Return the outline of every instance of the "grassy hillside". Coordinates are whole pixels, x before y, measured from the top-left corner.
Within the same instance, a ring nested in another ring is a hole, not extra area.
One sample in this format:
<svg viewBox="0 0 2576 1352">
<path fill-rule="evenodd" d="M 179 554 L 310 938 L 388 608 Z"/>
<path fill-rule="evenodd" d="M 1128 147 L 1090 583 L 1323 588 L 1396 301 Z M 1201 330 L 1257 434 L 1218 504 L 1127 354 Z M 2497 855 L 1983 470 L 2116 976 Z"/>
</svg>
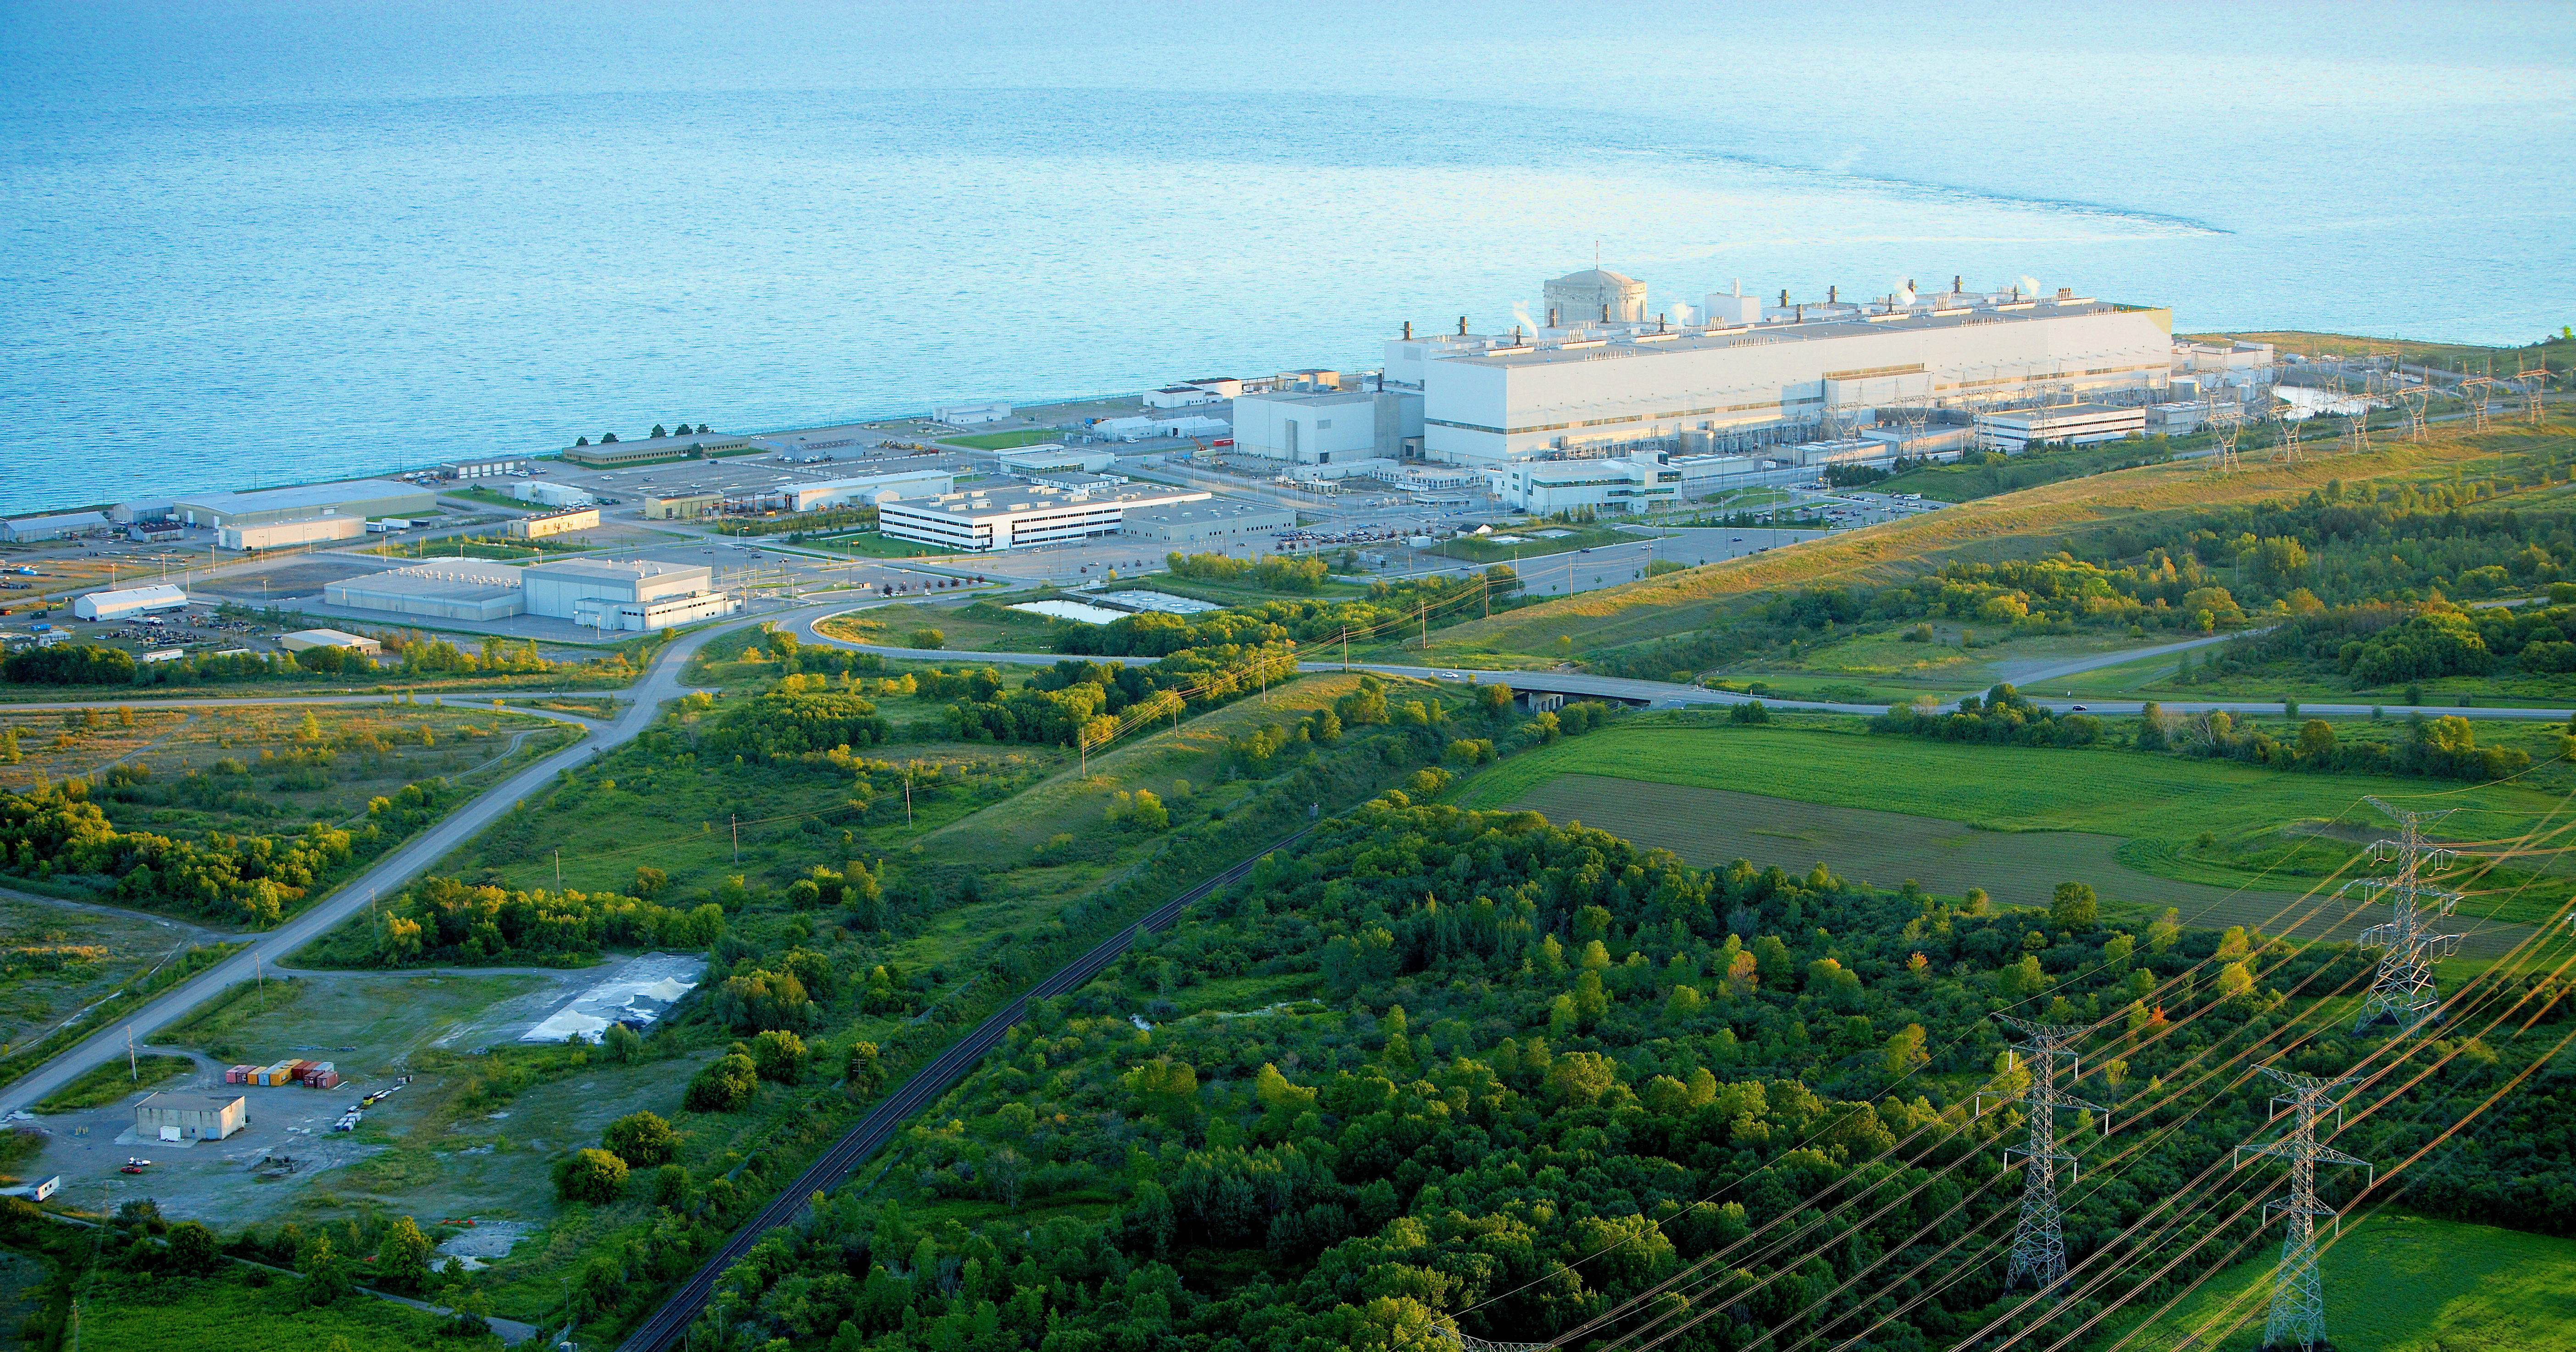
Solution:
<svg viewBox="0 0 2576 1352">
<path fill-rule="evenodd" d="M 2340 1241 L 2325 1231 L 2320 1265 L 2326 1299 L 2328 1335 L 2335 1347 L 2351 1352 L 2535 1352 L 2576 1348 L 2576 1242 L 2390 1210 L 2344 1224 Z M 2278 1252 L 2276 1234 L 2244 1250 L 2250 1257 L 2215 1275 L 2129 1346 L 2147 1348 L 2190 1346 L 2208 1352 L 2250 1352 L 2260 1344 Z M 2108 1346 L 2137 1321 L 2116 1316 L 2105 1323 L 2097 1345 Z"/>
<path fill-rule="evenodd" d="M 2119 527 L 2141 532 L 2208 508 L 2296 497 L 2338 479 L 2346 484 L 2448 480 L 2455 472 L 2482 473 L 2503 456 L 2567 452 L 2576 439 L 2563 424 L 2540 429 L 2516 428 L 2475 436 L 2454 434 L 2422 446 L 2388 444 L 2362 456 L 2327 455 L 2296 463 L 2251 462 L 2244 472 L 2220 476 L 2198 461 L 2150 466 L 2040 486 L 1833 536 L 1794 548 L 1735 559 L 1546 603 L 1454 627 L 1442 636 L 1442 646 L 1463 654 L 1589 655 L 1700 629 L 1745 602 L 1789 589 L 1851 583 L 1885 583 L 1917 576 L 1949 562 L 2033 559 L 2061 549 L 2064 542 Z"/>
</svg>

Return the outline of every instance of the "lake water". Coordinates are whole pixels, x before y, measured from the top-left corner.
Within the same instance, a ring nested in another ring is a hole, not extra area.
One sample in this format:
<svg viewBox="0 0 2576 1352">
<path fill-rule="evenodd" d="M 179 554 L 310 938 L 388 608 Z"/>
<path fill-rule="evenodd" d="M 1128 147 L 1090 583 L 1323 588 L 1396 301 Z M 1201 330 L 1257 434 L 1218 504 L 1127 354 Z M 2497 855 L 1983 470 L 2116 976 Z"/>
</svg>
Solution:
<svg viewBox="0 0 2576 1352">
<path fill-rule="evenodd" d="M 1647 280 L 1658 304 L 1721 289 L 1876 294 L 1902 282 L 2071 285 L 2081 294 L 2174 306 L 2180 328 L 2301 328 L 2522 343 L 2576 319 L 2570 114 L 2576 6 L 1721 6 L 1094 4 L 283 3 L 34 1 L 0 8 L 0 511 L 376 471 L 473 453 L 538 451 L 681 419 L 752 431 L 994 396 L 1030 400 L 1309 365 L 1371 366 L 1398 325 L 1506 327 L 1547 277 L 1602 262 Z"/>
</svg>

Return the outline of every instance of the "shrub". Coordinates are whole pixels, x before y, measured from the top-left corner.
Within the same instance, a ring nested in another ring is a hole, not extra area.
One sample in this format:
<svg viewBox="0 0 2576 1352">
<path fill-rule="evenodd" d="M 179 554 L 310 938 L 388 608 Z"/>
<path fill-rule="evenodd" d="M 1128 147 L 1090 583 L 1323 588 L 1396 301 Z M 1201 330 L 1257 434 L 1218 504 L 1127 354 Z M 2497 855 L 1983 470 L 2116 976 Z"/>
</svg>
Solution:
<svg viewBox="0 0 2576 1352">
<path fill-rule="evenodd" d="M 600 1205 L 615 1201 L 622 1191 L 628 1174 L 627 1162 L 606 1150 L 586 1147 L 560 1159 L 554 1167 L 554 1183 L 560 1200 Z"/>
<path fill-rule="evenodd" d="M 728 1055 L 710 1064 L 693 1077 L 684 1094 L 684 1106 L 693 1111 L 718 1112 L 735 1112 L 751 1100 L 758 1088 L 757 1067 L 750 1056 L 738 1053 Z"/>
<path fill-rule="evenodd" d="M 613 1120 L 603 1131 L 602 1146 L 629 1166 L 640 1168 L 656 1166 L 669 1162 L 676 1153 L 679 1137 L 666 1120 L 651 1112 L 635 1112 Z"/>
<path fill-rule="evenodd" d="M 791 1085 L 799 1082 L 810 1054 L 807 1046 L 797 1034 L 785 1031 L 765 1031 L 752 1040 L 752 1053 L 756 1076 L 760 1079 Z"/>
</svg>

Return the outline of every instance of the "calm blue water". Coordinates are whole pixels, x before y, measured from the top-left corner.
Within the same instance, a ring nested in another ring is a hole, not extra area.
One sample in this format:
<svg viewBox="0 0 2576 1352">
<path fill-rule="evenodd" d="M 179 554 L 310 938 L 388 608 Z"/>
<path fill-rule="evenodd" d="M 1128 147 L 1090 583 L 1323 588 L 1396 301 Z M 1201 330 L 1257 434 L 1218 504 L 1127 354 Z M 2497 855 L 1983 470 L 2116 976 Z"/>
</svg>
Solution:
<svg viewBox="0 0 2576 1352">
<path fill-rule="evenodd" d="M 1905 279 L 2040 283 L 2176 307 L 2183 328 L 2310 328 L 2519 343 L 2574 320 L 2576 6 L 1956 5 L 1901 19 L 1873 6 L 1627 8 L 1501 3 L 1318 6 L 518 3 L 110 3 L 0 4 L 0 511 L 367 472 L 465 453 L 536 450 L 682 418 L 753 430 L 986 397 L 1041 398 L 1312 364 L 1367 366 L 1399 324 L 1505 326 L 1545 278 L 1602 259 L 1678 301 L 1727 286 L 1873 294 Z"/>
</svg>

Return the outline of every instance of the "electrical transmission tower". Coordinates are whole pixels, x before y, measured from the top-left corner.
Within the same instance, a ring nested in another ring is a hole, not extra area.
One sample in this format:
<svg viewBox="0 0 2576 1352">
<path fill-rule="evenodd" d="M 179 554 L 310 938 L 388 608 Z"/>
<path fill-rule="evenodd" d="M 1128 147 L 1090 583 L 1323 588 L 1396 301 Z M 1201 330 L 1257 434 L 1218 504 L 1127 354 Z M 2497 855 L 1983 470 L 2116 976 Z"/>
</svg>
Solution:
<svg viewBox="0 0 2576 1352">
<path fill-rule="evenodd" d="M 2429 399 L 2429 389 L 2425 387 L 2409 387 L 2397 391 L 2397 399 L 2403 410 L 2406 420 L 2408 441 L 2419 444 L 2425 442 L 2429 435 L 2425 410 Z"/>
<path fill-rule="evenodd" d="M 2467 405 L 2473 432 L 2486 432 L 2490 428 L 2488 403 L 2495 381 L 2487 376 L 2465 378 L 2457 383 L 2457 391 Z"/>
<path fill-rule="evenodd" d="M 2355 1024 L 2355 1033 L 2383 1019 L 2393 1021 L 2402 1033 L 2439 1017 L 2440 1003 L 2433 971 L 2434 962 L 2455 952 L 2460 935 L 2431 933 L 2429 921 L 2450 914 L 2462 898 L 2458 893 L 2428 886 L 2419 880 L 2423 871 L 2439 872 L 2455 862 L 2454 850 L 2426 845 L 2422 829 L 2451 811 L 2421 812 L 2397 809 L 2374 796 L 2365 799 L 2399 826 L 2399 839 L 2375 841 L 2371 851 L 2374 862 L 2396 862 L 2396 876 L 2358 879 L 2338 890 L 2384 895 L 2392 908 L 2390 920 L 2365 930 L 2358 942 L 2383 948 L 2383 956 Z"/>
<path fill-rule="evenodd" d="M 2213 469 L 2222 473 L 2229 472 L 2242 468 L 2236 448 L 2246 425 L 2241 408 L 2234 406 L 2221 408 L 2213 395 L 2205 421 L 2212 434 L 2214 453 L 2212 461 Z"/>
<path fill-rule="evenodd" d="M 1548 1352 L 1553 1345 L 1545 1343 L 1494 1342 L 1466 1335 L 1449 1326 L 1435 1325 L 1432 1331 L 1442 1339 L 1465 1352 Z"/>
<path fill-rule="evenodd" d="M 2290 402 L 2276 395 L 2269 416 L 2275 425 L 2277 436 L 2274 453 L 2275 460 L 2295 462 L 2300 459 L 2302 419 L 2291 416 L 2296 410 Z"/>
<path fill-rule="evenodd" d="M 2524 401 L 2524 410 L 2527 420 L 2535 424 L 2543 421 L 2543 398 L 2545 394 L 2549 372 L 2544 361 L 2540 366 L 2519 370 L 2516 378 L 2521 382 Z"/>
<path fill-rule="evenodd" d="M 2081 1078 L 2080 1058 L 2071 1047 L 2091 1032 L 2087 1027 L 2045 1025 L 1997 1013 L 1994 1018 L 2027 1038 L 2012 1045 L 2024 1058 L 2031 1078 L 2020 1101 L 2028 1124 L 2027 1144 L 2005 1150 L 2007 1164 L 2015 1153 L 2028 1157 L 2024 1191 L 2006 1283 L 2008 1288 L 2027 1274 L 2043 1292 L 2061 1281 L 2067 1272 L 2060 1212 L 2055 1186 L 2056 1164 L 2067 1163 L 2070 1183 L 2077 1178 L 2077 1158 L 2056 1148 L 2056 1110 L 2062 1107 L 2103 1114 L 2103 1134 L 2110 1133 L 2109 1110 L 2057 1089 L 2055 1069 L 2059 1057 L 2067 1058 L 2074 1071 L 2069 1081 Z"/>
<path fill-rule="evenodd" d="M 2295 1346 L 2306 1352 L 2325 1339 L 2324 1300 L 2314 1244 L 2314 1221 L 2321 1216 L 2335 1217 L 2339 1232 L 2339 1213 L 2318 1203 L 2315 1188 L 2315 1166 L 2319 1163 L 2355 1165 L 2371 1169 L 2371 1182 L 2375 1184 L 2375 1168 L 2365 1161 L 2316 1142 L 2316 1123 L 2329 1106 L 2334 1106 L 2338 1131 L 2341 1126 L 2341 1108 L 2330 1101 L 2332 1091 L 2361 1077 L 2348 1077 L 2329 1081 L 2265 1064 L 2258 1069 L 2284 1083 L 2291 1091 L 2270 1100 L 2274 1119 L 2286 1103 L 2294 1117 L 2291 1135 L 2270 1144 L 2238 1147 L 2235 1166 L 2241 1167 L 2245 1153 L 2275 1156 L 2291 1161 L 2291 1196 L 2266 1204 L 2266 1220 L 2275 1209 L 2290 1216 L 2262 1346 L 2275 1350 Z"/>
</svg>

